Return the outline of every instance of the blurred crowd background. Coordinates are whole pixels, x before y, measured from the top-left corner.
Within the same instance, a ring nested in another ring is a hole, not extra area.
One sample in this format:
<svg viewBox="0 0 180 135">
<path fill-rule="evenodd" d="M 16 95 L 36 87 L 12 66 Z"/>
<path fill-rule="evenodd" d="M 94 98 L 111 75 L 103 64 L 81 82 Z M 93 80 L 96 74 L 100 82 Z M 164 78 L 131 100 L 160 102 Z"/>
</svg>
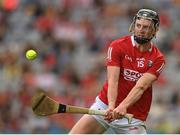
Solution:
<svg viewBox="0 0 180 135">
<path fill-rule="evenodd" d="M 34 115 L 31 109 L 31 98 L 34 92 L 41 89 L 49 93 L 50 96 L 56 100 L 66 104 L 76 105 L 85 107 L 89 107 L 100 90 L 106 78 L 106 70 L 105 63 L 107 46 L 112 40 L 122 36 L 125 34 L 129 34 L 128 29 L 134 15 L 141 8 L 151 8 L 159 13 L 161 22 L 159 32 L 154 40 L 158 47 L 165 55 L 167 61 L 166 68 L 154 86 L 152 107 L 146 123 L 148 133 L 180 133 L 180 29 L 179 25 L 180 19 L 180 0 L 0 0 L 0 133 L 68 133 L 75 123 L 82 115 L 61 114 L 48 117 L 38 117 Z M 38 58 L 33 61 L 28 61 L 25 57 L 25 51 L 29 49 L 35 49 L 38 53 Z"/>
</svg>

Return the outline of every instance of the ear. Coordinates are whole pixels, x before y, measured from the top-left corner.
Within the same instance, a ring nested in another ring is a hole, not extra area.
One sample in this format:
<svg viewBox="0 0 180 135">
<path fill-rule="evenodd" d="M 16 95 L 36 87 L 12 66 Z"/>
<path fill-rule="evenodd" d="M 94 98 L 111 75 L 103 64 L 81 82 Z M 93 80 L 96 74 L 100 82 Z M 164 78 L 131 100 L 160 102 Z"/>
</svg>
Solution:
<svg viewBox="0 0 180 135">
<path fill-rule="evenodd" d="M 152 34 L 153 32 L 153 35 L 157 35 L 156 34 L 159 30 L 159 28 L 155 29 L 154 27 Z"/>
<path fill-rule="evenodd" d="M 129 30 L 129 32 L 133 33 L 134 31 L 134 23 L 133 21 L 130 25 Z"/>
<path fill-rule="evenodd" d="M 159 31 L 159 27 L 157 27 L 155 31 L 155 33 Z"/>
</svg>

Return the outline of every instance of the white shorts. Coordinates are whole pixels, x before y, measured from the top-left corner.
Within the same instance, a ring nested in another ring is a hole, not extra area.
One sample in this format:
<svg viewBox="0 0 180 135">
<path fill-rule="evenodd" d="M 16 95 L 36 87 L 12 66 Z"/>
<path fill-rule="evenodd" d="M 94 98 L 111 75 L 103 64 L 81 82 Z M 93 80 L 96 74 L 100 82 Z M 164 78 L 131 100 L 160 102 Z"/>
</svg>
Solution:
<svg viewBox="0 0 180 135">
<path fill-rule="evenodd" d="M 133 118 L 131 124 L 128 124 L 128 120 L 125 118 L 115 120 L 109 123 L 105 120 L 104 121 L 104 117 L 99 115 L 93 115 L 94 118 L 109 131 L 112 133 L 117 134 L 146 134 L 146 130 L 144 122 L 138 119 Z M 102 102 L 99 98 L 100 97 L 96 97 L 96 99 L 92 106 L 89 108 L 94 109 L 103 110 L 107 109 L 108 106 Z"/>
</svg>

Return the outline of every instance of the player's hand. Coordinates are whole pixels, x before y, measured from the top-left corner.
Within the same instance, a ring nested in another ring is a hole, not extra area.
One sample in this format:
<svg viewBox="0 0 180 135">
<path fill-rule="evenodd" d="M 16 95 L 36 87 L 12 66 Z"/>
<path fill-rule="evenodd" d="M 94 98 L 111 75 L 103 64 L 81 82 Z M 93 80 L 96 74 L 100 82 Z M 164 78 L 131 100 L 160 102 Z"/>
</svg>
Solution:
<svg viewBox="0 0 180 135">
<path fill-rule="evenodd" d="M 104 120 L 108 120 L 106 121 L 111 122 L 113 119 L 112 115 L 113 111 L 114 108 L 110 108 L 109 106 L 109 108 L 105 110 L 105 113 Z"/>
<path fill-rule="evenodd" d="M 112 120 L 119 119 L 121 119 L 127 112 L 127 108 L 123 105 L 121 104 L 113 110 L 112 115 Z"/>
</svg>

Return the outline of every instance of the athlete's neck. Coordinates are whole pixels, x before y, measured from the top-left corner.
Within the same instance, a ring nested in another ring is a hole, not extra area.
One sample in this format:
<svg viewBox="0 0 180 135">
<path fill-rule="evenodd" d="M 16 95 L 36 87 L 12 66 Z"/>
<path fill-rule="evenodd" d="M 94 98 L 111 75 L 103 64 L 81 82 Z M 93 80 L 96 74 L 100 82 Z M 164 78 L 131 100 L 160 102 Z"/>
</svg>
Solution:
<svg viewBox="0 0 180 135">
<path fill-rule="evenodd" d="M 142 45 L 137 43 L 136 44 L 137 49 L 138 48 L 140 52 L 144 52 L 149 50 L 151 47 L 151 43 L 149 42 L 147 43 Z"/>
</svg>

